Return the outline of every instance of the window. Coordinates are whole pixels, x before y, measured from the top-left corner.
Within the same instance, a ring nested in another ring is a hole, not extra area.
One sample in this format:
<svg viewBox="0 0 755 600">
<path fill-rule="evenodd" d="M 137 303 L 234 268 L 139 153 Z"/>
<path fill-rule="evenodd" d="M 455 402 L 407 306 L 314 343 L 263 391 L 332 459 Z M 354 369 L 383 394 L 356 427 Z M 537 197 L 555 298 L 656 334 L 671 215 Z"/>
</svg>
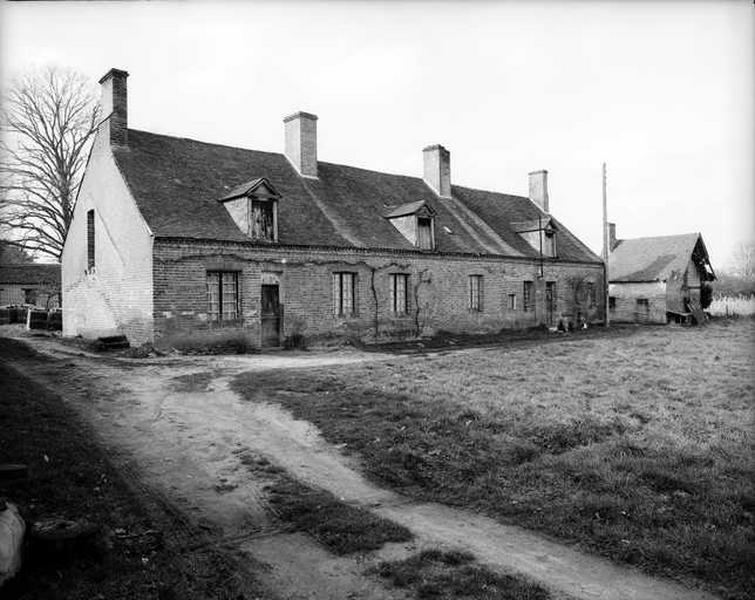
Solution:
<svg viewBox="0 0 755 600">
<path fill-rule="evenodd" d="M 480 275 L 469 275 L 469 309 L 472 311 L 482 311 L 482 293 L 483 277 Z"/>
<path fill-rule="evenodd" d="M 417 240 L 417 246 L 422 249 L 426 249 L 433 250 L 432 219 L 428 217 L 418 217 L 417 220 L 418 233 Z"/>
<path fill-rule="evenodd" d="M 608 302 L 609 304 L 609 310 L 613 311 L 616 307 L 616 298 L 612 296 L 609 296 Z"/>
<path fill-rule="evenodd" d="M 637 298 L 636 303 L 638 308 L 642 308 L 646 309 L 649 307 L 649 303 L 648 299 L 644 298 Z"/>
<path fill-rule="evenodd" d="M 533 295 L 534 281 L 523 281 L 523 310 L 526 312 L 530 312 L 534 310 L 534 299 Z"/>
<path fill-rule="evenodd" d="M 209 321 L 214 322 L 235 321 L 239 319 L 238 272 L 231 272 L 211 271 L 207 273 L 207 293 Z"/>
<path fill-rule="evenodd" d="M 508 309 L 513 311 L 516 310 L 516 294 L 512 293 L 508 295 Z"/>
<path fill-rule="evenodd" d="M 253 239 L 258 240 L 275 241 L 274 216 L 274 211 L 273 202 L 253 199 L 251 203 L 250 228 L 250 235 Z"/>
<path fill-rule="evenodd" d="M 337 316 L 352 316 L 356 314 L 355 289 L 356 274 L 349 272 L 335 272 L 333 275 L 333 288 L 334 314 Z"/>
<path fill-rule="evenodd" d="M 87 267 L 89 271 L 95 267 L 95 214 L 93 209 L 90 209 L 87 213 Z"/>
<path fill-rule="evenodd" d="M 394 314 L 406 314 L 408 311 L 408 274 L 391 274 L 391 288 L 392 310 Z"/>
</svg>

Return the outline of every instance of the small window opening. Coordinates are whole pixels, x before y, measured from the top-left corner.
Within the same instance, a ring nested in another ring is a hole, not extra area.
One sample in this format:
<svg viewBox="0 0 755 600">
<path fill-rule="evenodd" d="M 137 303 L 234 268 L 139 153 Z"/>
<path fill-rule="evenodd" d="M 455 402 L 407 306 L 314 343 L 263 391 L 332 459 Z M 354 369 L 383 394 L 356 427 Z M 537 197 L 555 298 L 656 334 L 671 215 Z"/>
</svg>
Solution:
<svg viewBox="0 0 755 600">
<path fill-rule="evenodd" d="M 87 211 L 87 269 L 92 270 L 95 266 L 95 217 L 94 208 Z"/>
</svg>

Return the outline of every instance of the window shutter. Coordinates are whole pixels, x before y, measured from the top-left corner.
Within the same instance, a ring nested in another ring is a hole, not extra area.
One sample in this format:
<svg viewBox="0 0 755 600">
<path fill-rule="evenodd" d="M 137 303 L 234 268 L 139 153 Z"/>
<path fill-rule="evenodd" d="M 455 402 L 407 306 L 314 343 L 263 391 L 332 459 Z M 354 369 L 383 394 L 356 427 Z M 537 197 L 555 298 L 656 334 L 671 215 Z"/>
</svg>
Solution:
<svg viewBox="0 0 755 600">
<path fill-rule="evenodd" d="M 342 311 L 344 315 L 351 315 L 353 312 L 353 274 L 349 273 L 341 273 L 342 281 Z"/>
<path fill-rule="evenodd" d="M 333 307 L 334 315 L 337 316 L 340 314 L 340 308 L 339 304 L 340 292 L 339 288 L 340 278 L 340 273 L 333 273 L 332 279 L 333 285 L 332 296 L 333 294 Z"/>
</svg>

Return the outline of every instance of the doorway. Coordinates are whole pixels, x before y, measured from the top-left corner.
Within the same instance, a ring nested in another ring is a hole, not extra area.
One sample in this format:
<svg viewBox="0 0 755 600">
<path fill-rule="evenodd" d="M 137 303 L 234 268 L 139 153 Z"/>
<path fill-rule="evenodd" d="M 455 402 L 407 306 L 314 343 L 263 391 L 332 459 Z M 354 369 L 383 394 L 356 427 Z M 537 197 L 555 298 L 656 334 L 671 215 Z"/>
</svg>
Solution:
<svg viewBox="0 0 755 600">
<path fill-rule="evenodd" d="M 546 320 L 547 327 L 553 327 L 555 323 L 556 303 L 555 282 L 546 282 L 545 287 L 545 298 Z"/>
<path fill-rule="evenodd" d="M 261 347 L 276 347 L 280 345 L 281 318 L 281 306 L 279 300 L 279 288 L 278 284 L 263 284 L 261 287 Z"/>
</svg>

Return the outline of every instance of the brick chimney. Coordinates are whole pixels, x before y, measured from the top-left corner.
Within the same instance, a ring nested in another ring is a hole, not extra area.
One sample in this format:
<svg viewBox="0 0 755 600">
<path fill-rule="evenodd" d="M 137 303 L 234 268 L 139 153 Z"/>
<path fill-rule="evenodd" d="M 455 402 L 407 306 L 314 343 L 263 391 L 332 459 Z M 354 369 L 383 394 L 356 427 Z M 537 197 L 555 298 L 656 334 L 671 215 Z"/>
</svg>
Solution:
<svg viewBox="0 0 755 600">
<path fill-rule="evenodd" d="M 549 213 L 549 200 L 547 178 L 548 170 L 541 170 L 537 171 L 529 172 L 529 198 L 542 209 L 545 213 Z"/>
<path fill-rule="evenodd" d="M 106 127 L 108 137 L 111 145 L 119 145 L 124 146 L 128 144 L 127 127 L 127 79 L 129 75 L 127 71 L 111 68 L 99 81 L 101 88 L 101 112 L 102 126 Z"/>
<path fill-rule="evenodd" d="M 451 198 L 450 161 L 450 152 L 440 144 L 437 144 L 428 146 L 423 149 L 424 171 L 423 178 L 426 184 L 440 197 Z"/>
<path fill-rule="evenodd" d="M 300 111 L 284 118 L 285 130 L 285 155 L 300 174 L 305 177 L 318 178 L 317 147 L 317 122 L 318 118 L 316 115 Z"/>
</svg>

